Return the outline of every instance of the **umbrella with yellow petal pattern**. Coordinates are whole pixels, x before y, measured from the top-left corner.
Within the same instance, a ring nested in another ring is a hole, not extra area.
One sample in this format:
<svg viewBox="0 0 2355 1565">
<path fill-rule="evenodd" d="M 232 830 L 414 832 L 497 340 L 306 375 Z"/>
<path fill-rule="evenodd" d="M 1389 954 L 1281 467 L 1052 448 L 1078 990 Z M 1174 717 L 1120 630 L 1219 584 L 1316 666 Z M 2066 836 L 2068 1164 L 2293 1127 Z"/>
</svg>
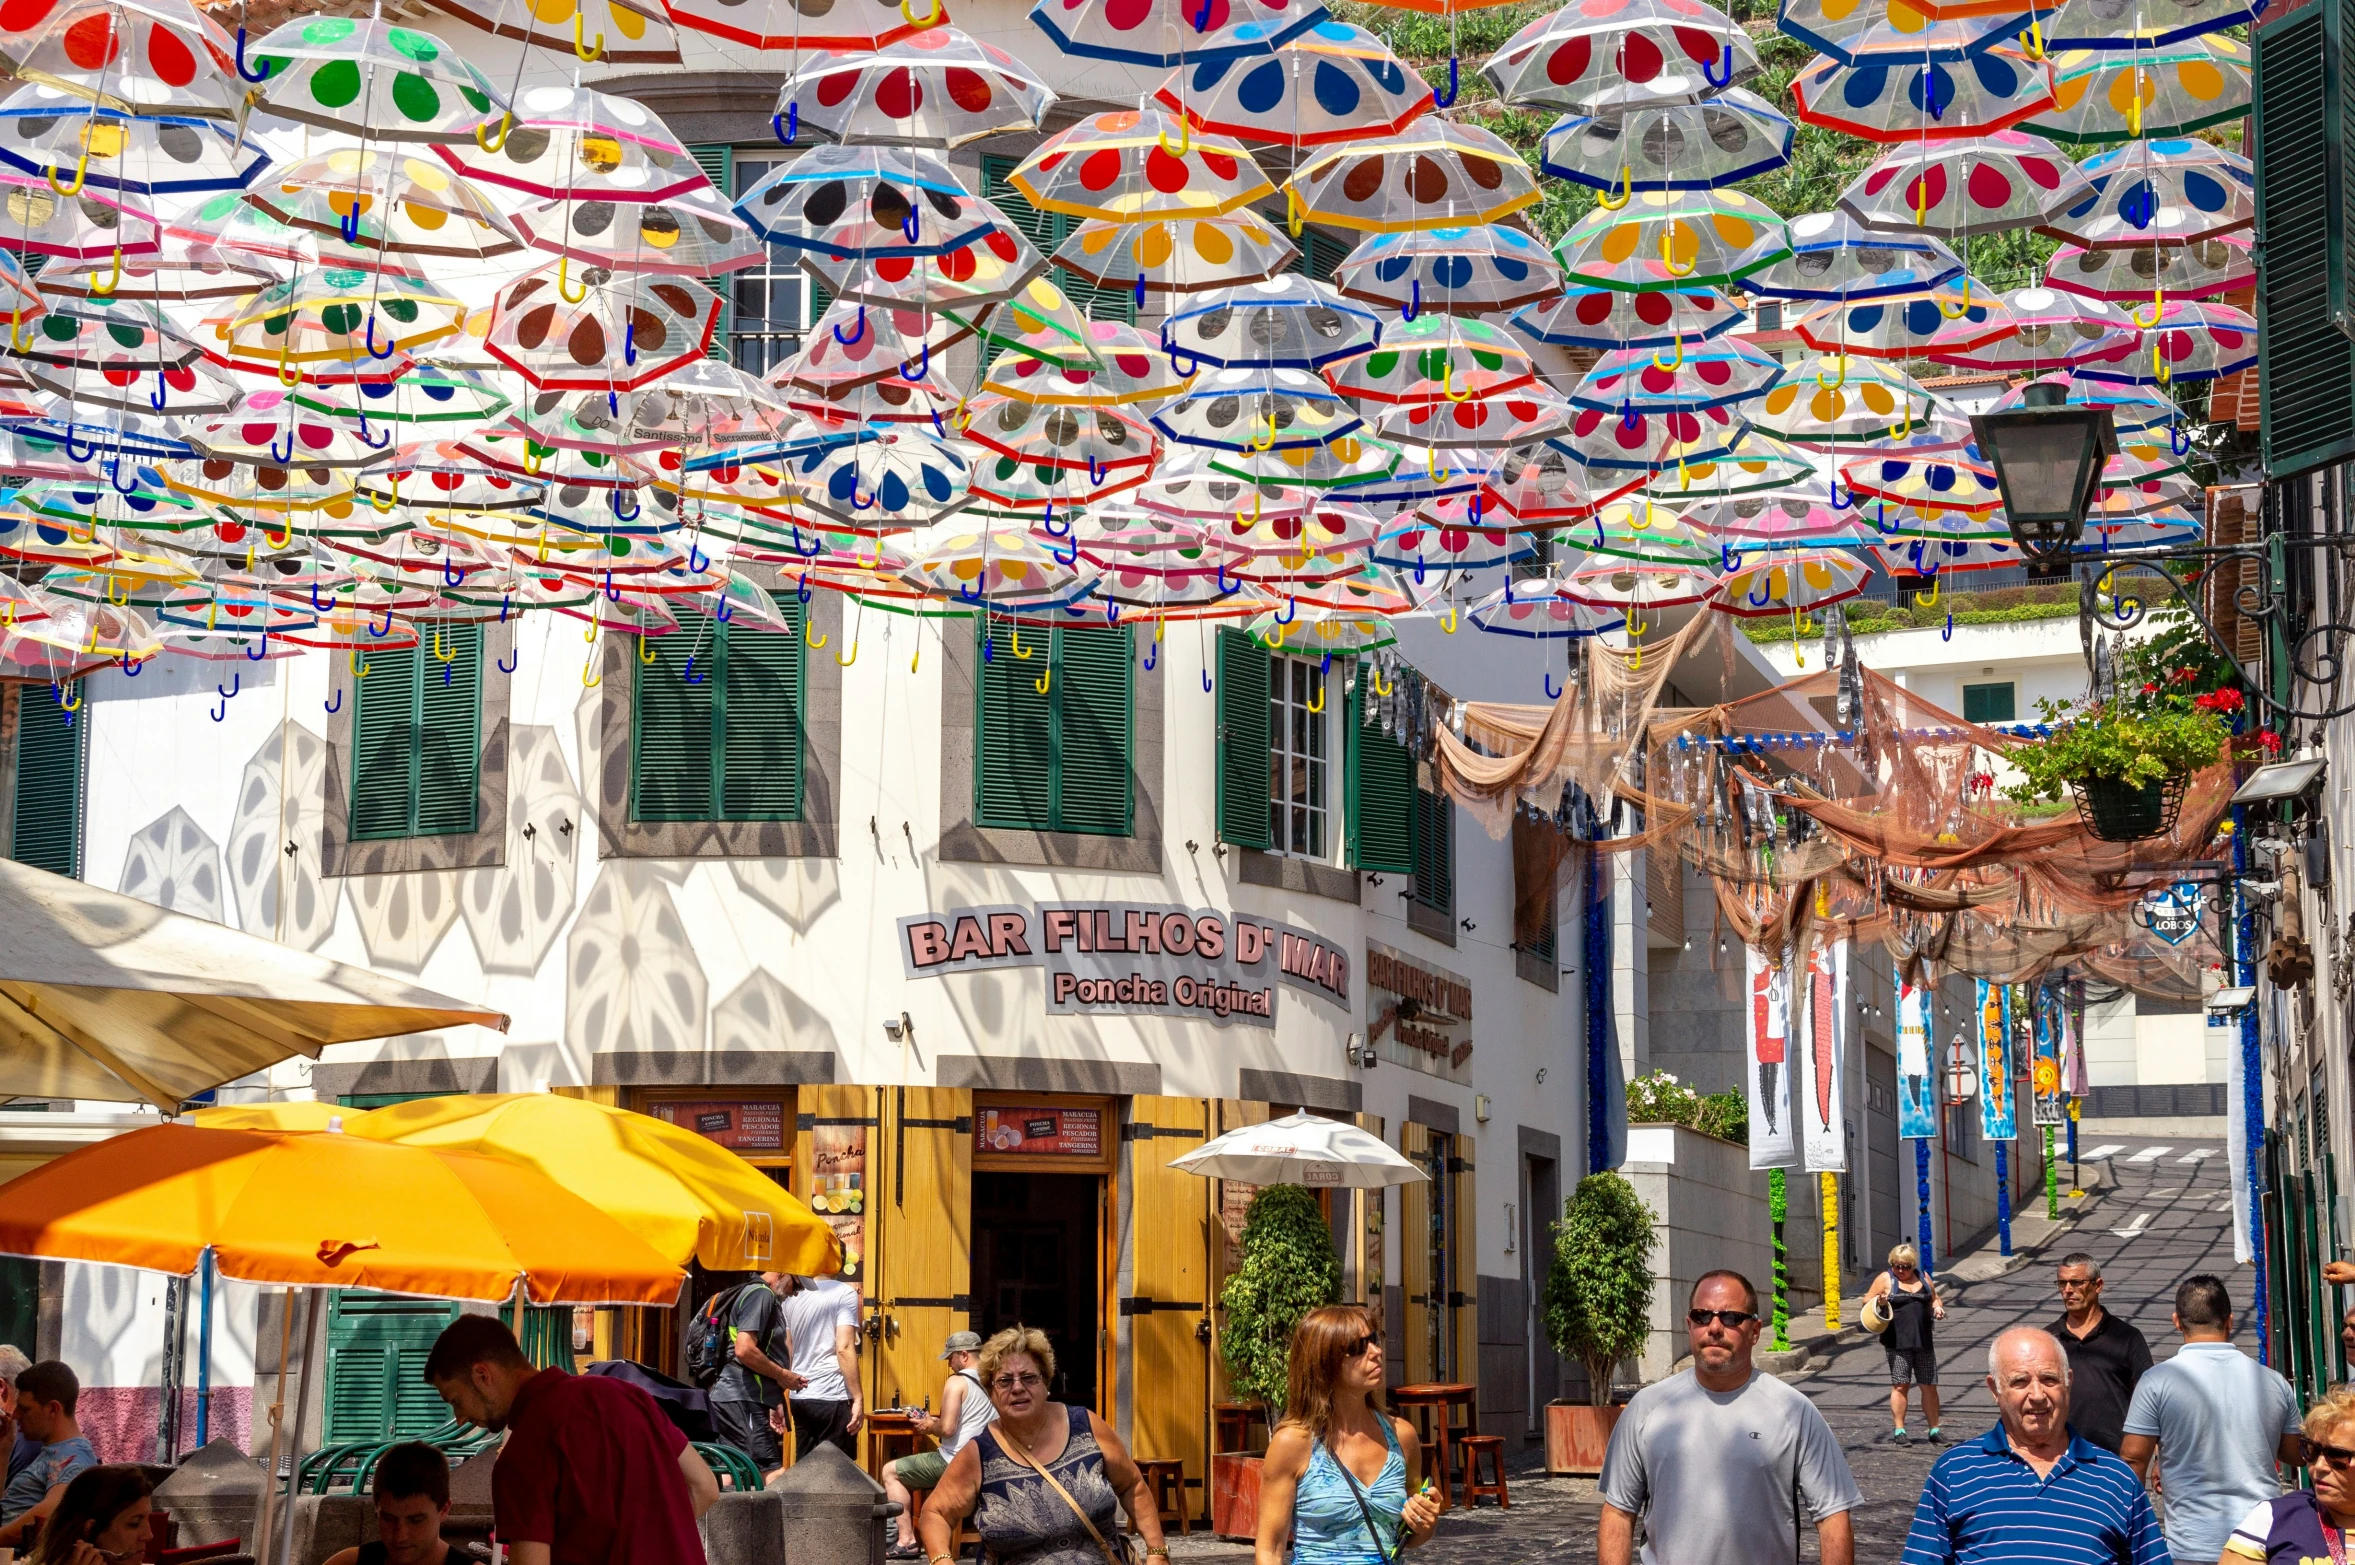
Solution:
<svg viewBox="0 0 2355 1565">
<path fill-rule="evenodd" d="M 1039 210 L 1126 223 L 1155 219 L 1217 216 L 1269 195 L 1274 188 L 1242 145 L 1231 138 L 1197 133 L 1179 117 L 1152 109 L 1116 111 L 1089 116 L 1041 144 L 1008 177 L 1015 188 Z"/>
<path fill-rule="evenodd" d="M 1765 204 L 1736 190 L 1703 192 L 1636 191 L 1618 209 L 1599 206 L 1577 222 L 1554 247 L 1568 285 L 1586 285 L 1628 292 L 1679 290 L 1734 283 L 1792 254 L 1786 224 Z"/>
<path fill-rule="evenodd" d="M 1133 223 L 1096 219 L 1079 225 L 1051 257 L 1056 266 L 1097 287 L 1174 294 L 1191 293 L 1268 278 L 1286 269 L 1300 253 L 1276 225 L 1247 208 L 1214 217 L 1165 218 Z"/>
<path fill-rule="evenodd" d="M 492 34 L 557 53 L 570 53 L 584 62 L 610 65 L 679 65 L 681 61 L 677 33 L 651 2 L 642 10 L 620 0 L 490 0 L 488 6 L 466 0 L 426 0 L 444 13 Z"/>
<path fill-rule="evenodd" d="M 1780 554 L 1727 575 L 1708 596 L 1710 608 L 1743 617 L 1803 614 L 1861 594 L 1872 568 L 1849 553 L 1834 549 L 1813 549 L 1794 554 Z"/>
</svg>

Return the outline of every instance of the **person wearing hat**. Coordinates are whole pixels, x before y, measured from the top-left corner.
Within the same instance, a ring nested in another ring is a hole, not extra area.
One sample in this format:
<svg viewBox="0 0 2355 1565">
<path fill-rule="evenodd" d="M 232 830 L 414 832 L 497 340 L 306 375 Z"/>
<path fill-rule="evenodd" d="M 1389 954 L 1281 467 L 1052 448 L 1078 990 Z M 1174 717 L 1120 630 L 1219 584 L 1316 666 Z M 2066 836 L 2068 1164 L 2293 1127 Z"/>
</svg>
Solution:
<svg viewBox="0 0 2355 1565">
<path fill-rule="evenodd" d="M 1868 1290 L 1860 1312 L 1861 1323 L 1882 1336 L 1890 1372 L 1891 1440 L 1902 1445 L 1910 1439 L 1905 1423 L 1910 1388 L 1919 1388 L 1930 1443 L 1941 1442 L 1938 1367 L 1932 1322 L 1945 1318 L 1945 1307 L 1933 1284 L 1919 1271 L 1919 1253 L 1913 1244 L 1900 1243 L 1887 1254 L 1888 1269 L 1875 1277 Z"/>
<path fill-rule="evenodd" d="M 910 1415 L 917 1433 L 939 1433 L 937 1450 L 900 1457 L 884 1467 L 886 1496 L 900 1505 L 897 1540 L 885 1557 L 896 1560 L 921 1558 L 922 1551 L 915 1534 L 916 1509 L 910 1492 L 934 1488 L 957 1452 L 995 1417 L 995 1407 L 974 1371 L 982 1344 L 981 1336 L 969 1330 L 949 1334 L 941 1357 L 950 1367 L 939 1414 L 915 1410 Z"/>
</svg>

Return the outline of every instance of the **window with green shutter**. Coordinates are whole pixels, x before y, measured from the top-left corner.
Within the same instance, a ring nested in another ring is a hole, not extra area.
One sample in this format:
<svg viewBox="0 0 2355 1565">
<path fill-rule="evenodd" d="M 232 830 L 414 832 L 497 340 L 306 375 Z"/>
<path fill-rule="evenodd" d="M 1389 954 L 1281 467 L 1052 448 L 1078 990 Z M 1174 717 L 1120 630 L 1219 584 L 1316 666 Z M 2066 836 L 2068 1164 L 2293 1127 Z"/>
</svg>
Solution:
<svg viewBox="0 0 2355 1565">
<path fill-rule="evenodd" d="M 1415 764 L 1407 747 L 1384 733 L 1378 724 L 1367 724 L 1361 695 L 1367 674 L 1363 672 L 1348 695 L 1344 752 L 1350 861 L 1359 870 L 1405 874 L 1415 873 L 1414 833 L 1416 809 Z"/>
<path fill-rule="evenodd" d="M 1217 739 L 1216 814 L 1220 838 L 1230 844 L 1263 850 L 1271 847 L 1270 780 L 1270 655 L 1266 648 L 1241 631 L 1230 627 L 1219 630 L 1216 646 Z"/>
<path fill-rule="evenodd" d="M 14 777 L 11 858 L 67 877 L 80 877 L 87 721 L 83 711 L 67 711 L 50 688 L 32 684 L 17 686 L 18 719 Z M 67 698 L 80 702 L 78 681 L 67 690 Z"/>
<path fill-rule="evenodd" d="M 642 822 L 799 821 L 803 809 L 805 680 L 803 609 L 794 592 L 776 598 L 788 632 L 749 628 L 741 618 L 724 624 L 694 611 L 678 610 L 679 630 L 648 642 L 654 660 L 633 659 L 631 819 Z"/>
<path fill-rule="evenodd" d="M 442 1428 L 450 1422 L 449 1409 L 422 1373 L 435 1338 L 461 1313 L 459 1303 L 343 1288 L 329 1294 L 326 1376 L 324 1391 L 324 1438 L 330 1442 L 424 1436 Z"/>
<path fill-rule="evenodd" d="M 361 654 L 369 672 L 354 683 L 349 834 L 352 841 L 473 834 L 477 830 L 481 740 L 483 635 L 479 625 L 426 629 L 417 648 Z"/>
<path fill-rule="evenodd" d="M 1962 687 L 1963 707 L 1962 715 L 1966 721 L 1977 723 L 2010 722 L 2016 720 L 2016 685 L 2011 682 L 1967 684 Z"/>
<path fill-rule="evenodd" d="M 1291 238 L 1298 252 L 1286 271 L 1306 275 L 1317 281 L 1332 282 L 1338 265 L 1348 256 L 1353 246 L 1350 242 L 1312 225 L 1304 224 L 1299 234 Z M 1283 208 L 1260 214 L 1289 235 L 1288 219 Z"/>
<path fill-rule="evenodd" d="M 1413 901 L 1435 911 L 1446 913 L 1453 909 L 1453 803 L 1446 795 L 1427 792 L 1416 786 L 1413 791 Z"/>
<path fill-rule="evenodd" d="M 738 192 L 735 182 L 734 151 L 733 146 L 720 144 L 692 144 L 684 148 L 725 201 L 732 201 Z M 723 301 L 707 357 L 733 361 L 734 303 L 729 285 L 723 281 L 715 286 Z"/>
<path fill-rule="evenodd" d="M 1014 226 L 1020 229 L 1044 257 L 1050 257 L 1083 221 L 1067 214 L 1046 212 L 1033 206 L 1008 177 L 1023 161 L 1018 157 L 993 155 L 983 157 L 983 197 L 997 206 Z M 1133 289 L 1096 287 L 1059 268 L 1053 273 L 1056 284 L 1091 318 L 1135 323 L 1137 312 Z"/>
<path fill-rule="evenodd" d="M 2254 31 L 2257 234 L 2262 263 L 2258 296 L 2262 447 L 2267 475 L 2277 480 L 2355 456 L 2355 345 L 2341 329 L 2355 329 L 2355 309 L 2350 309 L 2349 229 L 2355 219 L 2345 212 L 2341 179 L 2355 180 L 2344 159 L 2355 151 L 2344 123 L 2355 110 L 2355 29 L 2340 15 L 2346 0 L 2319 0 Z"/>
<path fill-rule="evenodd" d="M 975 822 L 984 827 L 1120 836 L 1133 832 L 1134 792 L 1133 638 L 1129 626 L 1023 629 L 1008 621 L 985 617 L 976 712 Z"/>
</svg>

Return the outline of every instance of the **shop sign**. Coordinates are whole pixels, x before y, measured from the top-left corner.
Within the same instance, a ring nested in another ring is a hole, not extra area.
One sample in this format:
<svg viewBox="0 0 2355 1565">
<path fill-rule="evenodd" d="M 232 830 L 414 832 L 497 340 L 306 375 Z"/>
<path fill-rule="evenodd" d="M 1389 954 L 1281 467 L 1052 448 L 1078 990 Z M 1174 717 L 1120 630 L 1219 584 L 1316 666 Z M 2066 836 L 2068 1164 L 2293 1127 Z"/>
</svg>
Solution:
<svg viewBox="0 0 2355 1565">
<path fill-rule="evenodd" d="M 864 1294 L 864 1211 L 869 1129 L 863 1124 L 818 1123 L 811 1130 L 810 1208 L 825 1220 L 843 1246 L 844 1262 L 838 1277 Z"/>
<path fill-rule="evenodd" d="M 1472 1002 L 1470 986 L 1464 978 L 1369 941 L 1366 960 L 1369 1013 L 1368 1039 L 1384 1059 L 1460 1084 L 1470 1084 Z"/>
<path fill-rule="evenodd" d="M 1102 1109 L 1035 1105 L 996 1105 L 978 1110 L 975 1133 L 977 1153 L 1031 1157 L 1100 1158 L 1103 1148 Z"/>
<path fill-rule="evenodd" d="M 720 1146 L 741 1153 L 782 1153 L 786 1148 L 786 1122 L 783 1103 L 776 1099 L 730 1099 L 698 1101 L 661 1101 L 649 1106 L 653 1116 L 695 1132 Z"/>
<path fill-rule="evenodd" d="M 1351 973 L 1348 953 L 1311 931 L 1225 912 L 1156 904 L 1050 903 L 1028 908 L 1011 905 L 957 908 L 898 920 L 905 976 L 915 978 L 1016 967 L 1043 967 L 1048 1014 L 1176 1015 L 1225 1025 L 1273 1028 L 1276 987 L 1287 984 L 1350 1014 Z"/>
</svg>

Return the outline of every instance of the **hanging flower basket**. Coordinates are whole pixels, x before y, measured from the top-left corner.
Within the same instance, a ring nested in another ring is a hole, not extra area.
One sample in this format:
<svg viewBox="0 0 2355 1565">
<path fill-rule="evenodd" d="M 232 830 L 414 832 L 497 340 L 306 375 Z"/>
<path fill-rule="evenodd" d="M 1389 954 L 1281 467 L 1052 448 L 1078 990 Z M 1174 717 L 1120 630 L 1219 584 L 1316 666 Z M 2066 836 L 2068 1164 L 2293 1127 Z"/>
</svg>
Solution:
<svg viewBox="0 0 2355 1565">
<path fill-rule="evenodd" d="M 2069 781 L 2090 834 L 2104 841 L 2128 842 L 2164 835 L 2172 830 L 2177 819 L 2187 779 L 2179 776 L 2156 782 L 2132 783 L 2113 777 L 2091 777 Z"/>
</svg>

